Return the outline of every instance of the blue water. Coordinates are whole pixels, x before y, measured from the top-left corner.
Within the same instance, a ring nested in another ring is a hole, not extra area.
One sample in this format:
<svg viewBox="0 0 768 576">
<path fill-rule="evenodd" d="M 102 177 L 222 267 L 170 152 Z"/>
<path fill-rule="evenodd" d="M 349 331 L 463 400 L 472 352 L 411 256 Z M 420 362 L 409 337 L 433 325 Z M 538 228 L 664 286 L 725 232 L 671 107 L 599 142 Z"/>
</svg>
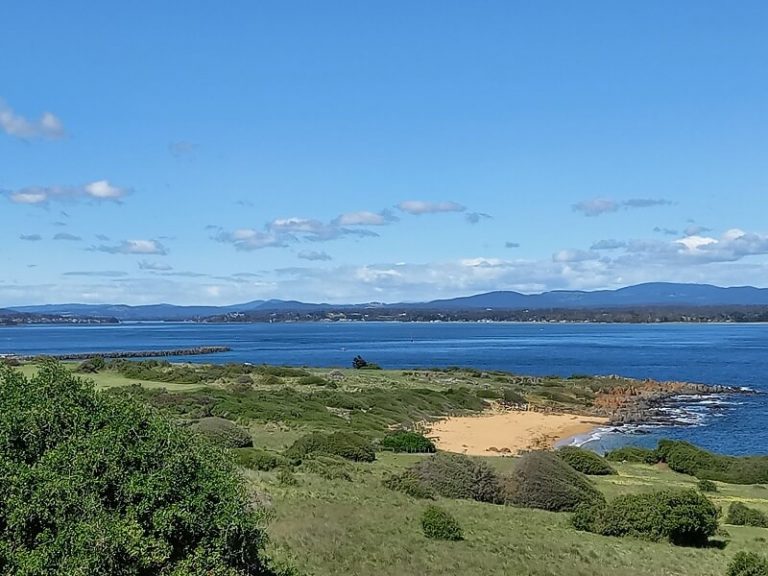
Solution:
<svg viewBox="0 0 768 576">
<path fill-rule="evenodd" d="M 768 453 L 768 324 L 700 324 L 629 325 L 595 324 L 360 323 L 198 324 L 141 323 L 110 326 L 29 326 L 0 328 L 0 353 L 39 354 L 182 348 L 203 345 L 227 345 L 233 351 L 210 356 L 184 357 L 185 361 L 216 362 L 242 362 L 322 366 L 349 366 L 356 353 L 387 368 L 403 368 L 459 365 L 537 375 L 605 374 L 750 387 L 766 394 L 726 397 L 717 402 L 680 407 L 692 425 L 672 428 L 630 429 L 631 433 L 604 431 L 586 445 L 601 450 L 620 444 L 654 445 L 659 436 L 686 439 L 713 450 L 735 454 Z"/>
</svg>

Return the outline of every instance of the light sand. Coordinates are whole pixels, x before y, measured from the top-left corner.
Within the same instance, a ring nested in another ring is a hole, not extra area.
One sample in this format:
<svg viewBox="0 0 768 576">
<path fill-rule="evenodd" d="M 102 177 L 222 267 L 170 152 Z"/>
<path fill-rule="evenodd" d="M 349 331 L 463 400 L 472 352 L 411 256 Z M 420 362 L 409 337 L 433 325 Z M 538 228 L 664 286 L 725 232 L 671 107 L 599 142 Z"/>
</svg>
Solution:
<svg viewBox="0 0 768 576">
<path fill-rule="evenodd" d="M 431 424 L 427 434 L 435 443 L 439 449 L 452 452 L 486 456 L 516 454 L 524 450 L 552 448 L 558 441 L 574 436 L 587 433 L 593 429 L 607 424 L 608 418 L 562 414 L 542 413 L 531 411 L 507 411 L 499 413 L 487 413 L 478 416 L 452 417 Z"/>
</svg>

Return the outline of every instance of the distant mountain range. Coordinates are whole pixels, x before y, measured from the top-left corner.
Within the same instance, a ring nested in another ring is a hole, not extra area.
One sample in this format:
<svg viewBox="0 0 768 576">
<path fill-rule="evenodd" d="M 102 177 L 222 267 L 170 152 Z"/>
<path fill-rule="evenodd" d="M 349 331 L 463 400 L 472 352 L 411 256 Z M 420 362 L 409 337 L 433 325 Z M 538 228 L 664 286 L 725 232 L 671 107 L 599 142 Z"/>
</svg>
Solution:
<svg viewBox="0 0 768 576">
<path fill-rule="evenodd" d="M 512 291 L 497 291 L 472 296 L 412 303 L 393 303 L 333 304 L 278 300 L 258 300 L 230 306 L 180 306 L 168 304 L 143 305 L 57 304 L 12 307 L 7 309 L 16 312 L 64 316 L 116 318 L 121 321 L 142 321 L 163 320 L 172 321 L 193 320 L 220 315 L 279 312 L 316 312 L 326 310 L 349 310 L 380 309 L 437 311 L 482 310 L 486 309 L 497 310 L 587 309 L 608 308 L 746 306 L 768 306 L 768 289 L 751 287 L 720 287 L 704 284 L 646 283 L 614 290 L 582 291 L 557 290 L 535 294 L 524 294 Z"/>
</svg>

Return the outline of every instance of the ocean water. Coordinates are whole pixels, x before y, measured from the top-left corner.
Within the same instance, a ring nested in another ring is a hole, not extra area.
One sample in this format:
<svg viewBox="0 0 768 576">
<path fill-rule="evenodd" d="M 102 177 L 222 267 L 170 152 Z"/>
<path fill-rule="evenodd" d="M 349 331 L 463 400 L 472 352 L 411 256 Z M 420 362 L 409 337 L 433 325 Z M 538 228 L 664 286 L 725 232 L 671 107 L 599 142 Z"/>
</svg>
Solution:
<svg viewBox="0 0 768 576">
<path fill-rule="evenodd" d="M 41 354 L 182 348 L 204 345 L 225 345 L 233 348 L 230 352 L 202 357 L 184 357 L 185 361 L 214 362 L 242 362 L 321 366 L 349 366 L 356 354 L 388 368 L 440 367 L 457 365 L 535 375 L 616 374 L 625 376 L 746 387 L 762 393 L 687 400 L 669 407 L 678 418 L 687 421 L 686 426 L 606 429 L 574 441 L 600 451 L 626 444 L 653 446 L 660 437 L 685 439 L 713 450 L 734 454 L 768 454 L 768 324 L 672 324 L 650 325 L 620 324 L 410 323 L 302 323 L 246 324 L 128 323 L 111 326 L 29 326 L 0 328 L 0 353 Z"/>
</svg>

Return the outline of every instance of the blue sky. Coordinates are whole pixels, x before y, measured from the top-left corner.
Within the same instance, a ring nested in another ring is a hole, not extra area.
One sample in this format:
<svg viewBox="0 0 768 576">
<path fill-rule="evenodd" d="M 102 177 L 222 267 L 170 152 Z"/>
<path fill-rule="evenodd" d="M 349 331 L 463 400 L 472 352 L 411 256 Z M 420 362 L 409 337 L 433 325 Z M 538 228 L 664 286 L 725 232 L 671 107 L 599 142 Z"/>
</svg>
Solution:
<svg viewBox="0 0 768 576">
<path fill-rule="evenodd" d="M 766 2 L 519 2 L 515 1 L 325 2 L 50 2 L 10 0 L 4 4 L 0 70 L 0 306 L 50 302 L 231 303 L 264 298 L 341 302 L 421 300 L 495 290 L 598 289 L 651 281 L 685 281 L 768 286 L 768 51 Z"/>
</svg>

